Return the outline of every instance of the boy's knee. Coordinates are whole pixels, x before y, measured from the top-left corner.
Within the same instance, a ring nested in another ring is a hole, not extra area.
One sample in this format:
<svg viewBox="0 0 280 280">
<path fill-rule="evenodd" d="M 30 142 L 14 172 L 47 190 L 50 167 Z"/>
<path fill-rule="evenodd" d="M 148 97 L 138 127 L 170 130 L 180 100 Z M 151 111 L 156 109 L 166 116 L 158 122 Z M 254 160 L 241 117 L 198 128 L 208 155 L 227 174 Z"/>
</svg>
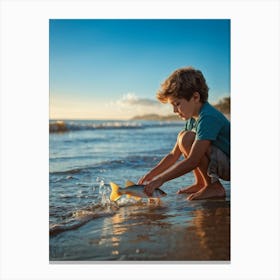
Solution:
<svg viewBox="0 0 280 280">
<path fill-rule="evenodd" d="M 184 130 L 183 130 L 179 132 L 177 137 L 177 141 L 178 143 L 185 132 Z"/>
<path fill-rule="evenodd" d="M 192 146 L 193 143 L 195 139 L 195 132 L 189 131 L 181 131 L 178 135 L 177 141 L 179 145 L 180 148 L 184 148 L 187 149 Z"/>
</svg>

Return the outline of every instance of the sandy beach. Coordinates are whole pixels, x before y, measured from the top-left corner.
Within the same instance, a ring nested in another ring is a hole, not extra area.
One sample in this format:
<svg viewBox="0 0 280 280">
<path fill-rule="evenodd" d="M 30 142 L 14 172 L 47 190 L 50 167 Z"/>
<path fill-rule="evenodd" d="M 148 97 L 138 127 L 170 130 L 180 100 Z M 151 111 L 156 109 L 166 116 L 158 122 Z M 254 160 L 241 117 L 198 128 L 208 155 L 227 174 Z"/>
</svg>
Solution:
<svg viewBox="0 0 280 280">
<path fill-rule="evenodd" d="M 127 122 L 97 121 L 73 121 L 64 123 L 67 131 L 50 133 L 50 192 L 49 231 L 50 235 L 49 250 L 49 261 L 67 261 L 230 261 L 230 182 L 222 182 L 226 190 L 226 200 L 214 200 L 188 201 L 185 194 L 177 195 L 178 189 L 193 184 L 194 178 L 192 172 L 164 184 L 161 189 L 168 194 L 161 199 L 159 204 L 151 203 L 146 199 L 139 201 L 124 196 L 116 203 L 112 203 L 109 198 L 111 191 L 109 183 L 113 181 L 123 187 L 126 180 L 136 181 L 161 160 L 172 148 L 178 133 L 184 126 L 184 122 L 134 121 Z"/>
<path fill-rule="evenodd" d="M 50 261 L 86 261 L 230 261 L 230 202 L 225 200 L 214 200 L 197 202 L 193 202 L 188 206 L 190 202 L 185 200 L 185 196 L 177 198 L 177 199 L 177 209 L 181 215 L 168 213 L 169 206 L 165 205 L 153 205 L 144 203 L 133 205 L 124 205 L 114 210 L 113 214 L 90 221 L 78 229 L 63 232 L 51 238 L 50 245 Z"/>
</svg>

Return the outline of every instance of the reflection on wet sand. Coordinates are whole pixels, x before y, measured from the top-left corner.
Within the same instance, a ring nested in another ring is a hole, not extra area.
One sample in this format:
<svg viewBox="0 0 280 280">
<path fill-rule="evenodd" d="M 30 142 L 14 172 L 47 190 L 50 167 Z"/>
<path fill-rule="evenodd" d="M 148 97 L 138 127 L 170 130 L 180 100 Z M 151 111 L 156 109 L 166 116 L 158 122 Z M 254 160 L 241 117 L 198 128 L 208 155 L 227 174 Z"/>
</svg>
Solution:
<svg viewBox="0 0 280 280">
<path fill-rule="evenodd" d="M 112 249 L 110 254 L 114 256 L 119 255 L 119 251 L 118 249 L 120 242 L 120 236 L 127 230 L 122 225 L 124 218 L 123 214 L 121 212 L 123 211 L 119 211 L 113 216 L 109 219 L 105 219 L 102 234 L 104 237 L 109 237 L 111 238 L 107 239 L 107 243 L 111 244 Z"/>
<path fill-rule="evenodd" d="M 102 236 L 107 237 L 107 248 L 111 247 L 111 255 L 116 257 L 118 255 L 120 260 L 127 260 L 131 259 L 135 260 L 140 259 L 146 259 L 147 253 L 151 253 L 150 246 L 153 247 L 157 237 L 156 234 L 158 228 L 170 227 L 171 225 L 165 221 L 167 217 L 161 209 L 160 203 L 155 204 L 153 203 L 149 204 L 143 203 L 138 203 L 140 204 L 126 207 L 120 207 L 114 216 L 105 219 L 103 226 Z"/>
<path fill-rule="evenodd" d="M 192 222 L 194 230 L 199 240 L 201 251 L 205 252 L 205 260 L 230 260 L 230 208 L 219 207 L 215 208 L 211 207 L 211 203 L 208 202 L 203 205 L 203 209 L 194 210 L 194 218 Z"/>
<path fill-rule="evenodd" d="M 112 215 L 93 220 L 76 230 L 64 232 L 53 237 L 51 241 L 59 245 L 51 247 L 50 253 L 53 260 L 78 260 L 76 255 L 82 255 L 83 259 L 79 258 L 79 260 L 90 260 L 97 261 L 101 260 L 142 261 L 230 261 L 230 202 L 222 200 L 215 200 L 190 202 L 182 197 L 172 199 L 172 203 L 152 204 L 147 203 L 127 204 L 115 209 Z"/>
<path fill-rule="evenodd" d="M 106 243 L 112 257 L 121 260 L 168 260 L 172 261 L 177 260 L 209 260 L 226 261 L 230 260 L 230 211 L 229 202 L 222 201 L 209 201 L 201 202 L 198 207 L 193 207 L 187 215 L 192 217 L 191 221 L 186 220 L 185 225 L 171 223 L 173 217 L 166 215 L 166 209 L 157 206 L 143 207 L 135 206 L 125 207 L 121 207 L 113 217 L 105 219 L 102 236 L 107 237 Z"/>
<path fill-rule="evenodd" d="M 175 254 L 171 252 L 170 257 L 171 259 L 186 260 L 205 260 L 228 261 L 230 260 L 230 209 L 226 202 L 221 201 L 219 202 L 207 201 L 201 205 L 202 207 L 194 210 L 190 213 L 193 217 L 192 221 L 189 224 L 184 231 L 181 230 L 177 233 L 178 239 L 177 245 L 181 248 Z"/>
</svg>

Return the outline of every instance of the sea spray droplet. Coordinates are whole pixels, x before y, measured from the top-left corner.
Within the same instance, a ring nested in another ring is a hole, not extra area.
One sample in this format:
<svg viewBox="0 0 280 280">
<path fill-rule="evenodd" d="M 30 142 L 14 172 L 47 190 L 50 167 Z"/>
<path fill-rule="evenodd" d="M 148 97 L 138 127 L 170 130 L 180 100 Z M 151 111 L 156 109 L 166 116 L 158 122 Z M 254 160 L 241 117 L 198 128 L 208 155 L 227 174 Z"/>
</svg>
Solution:
<svg viewBox="0 0 280 280">
<path fill-rule="evenodd" d="M 99 203 L 103 206 L 110 205 L 111 203 L 110 199 L 109 198 L 111 190 L 110 189 L 108 186 L 108 185 L 105 184 L 104 180 L 101 180 L 99 184 L 99 197 L 98 195 Z"/>
<path fill-rule="evenodd" d="M 104 185 L 104 178 L 100 177 L 96 177 L 96 182 L 99 183 L 100 187 L 102 185 Z"/>
</svg>

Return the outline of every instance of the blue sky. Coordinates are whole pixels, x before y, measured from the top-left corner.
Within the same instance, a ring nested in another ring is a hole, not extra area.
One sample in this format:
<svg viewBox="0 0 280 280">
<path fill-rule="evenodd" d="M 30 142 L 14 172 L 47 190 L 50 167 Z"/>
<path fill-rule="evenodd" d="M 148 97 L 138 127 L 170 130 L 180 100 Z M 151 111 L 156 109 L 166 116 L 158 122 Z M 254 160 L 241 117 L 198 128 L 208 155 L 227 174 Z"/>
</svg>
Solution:
<svg viewBox="0 0 280 280">
<path fill-rule="evenodd" d="M 202 71 L 210 88 L 209 95 L 209 101 L 215 103 L 222 97 L 230 95 L 230 20 L 148 20 L 51 20 L 49 25 L 50 47 L 49 55 L 50 63 L 50 119 L 127 119 L 135 115 L 150 113 L 168 114 L 172 112 L 169 105 L 162 105 L 156 100 L 155 95 L 161 84 L 169 74 L 179 67 L 192 66 Z"/>
</svg>

